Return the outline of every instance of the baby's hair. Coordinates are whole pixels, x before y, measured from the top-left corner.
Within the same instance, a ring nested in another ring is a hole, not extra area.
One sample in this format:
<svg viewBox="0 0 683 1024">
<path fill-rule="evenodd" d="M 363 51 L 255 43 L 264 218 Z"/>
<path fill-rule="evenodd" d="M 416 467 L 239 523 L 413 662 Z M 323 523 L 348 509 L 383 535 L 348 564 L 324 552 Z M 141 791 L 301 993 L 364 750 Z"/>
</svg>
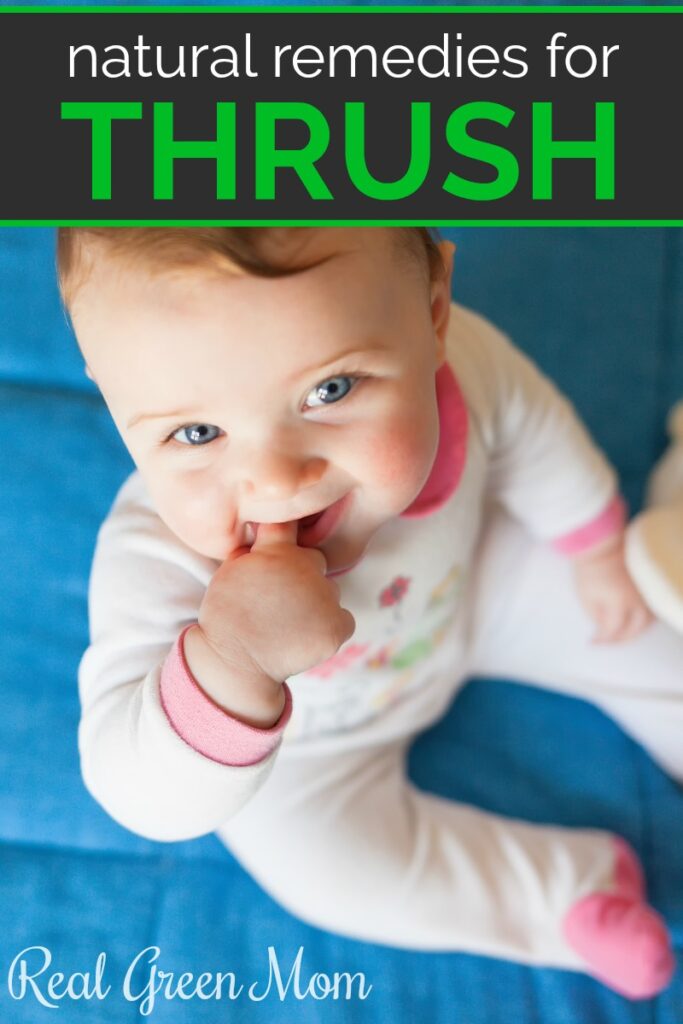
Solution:
<svg viewBox="0 0 683 1024">
<path fill-rule="evenodd" d="M 201 228 L 99 228 L 59 228 L 57 243 L 57 266 L 60 290 L 66 306 L 70 305 L 78 288 L 87 278 L 93 248 L 103 247 L 114 258 L 121 258 L 149 269 L 178 270 L 201 267 L 211 267 L 218 271 L 238 272 L 273 278 L 285 276 L 302 271 L 315 264 L 292 263 L 292 254 L 311 228 L 238 228 L 223 227 Z M 434 230 L 425 228 L 397 228 L 387 229 L 395 233 L 397 251 L 411 259 L 413 263 L 426 269 L 430 281 L 437 279 L 444 273 L 445 268 L 438 245 L 438 235 Z"/>
</svg>

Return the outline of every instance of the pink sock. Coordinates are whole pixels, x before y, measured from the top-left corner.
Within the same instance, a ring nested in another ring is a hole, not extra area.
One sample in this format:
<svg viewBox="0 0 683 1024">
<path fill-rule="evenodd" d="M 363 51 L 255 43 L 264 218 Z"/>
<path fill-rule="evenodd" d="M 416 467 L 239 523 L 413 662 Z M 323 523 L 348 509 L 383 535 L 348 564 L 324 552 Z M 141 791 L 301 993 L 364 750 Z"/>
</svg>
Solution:
<svg viewBox="0 0 683 1024">
<path fill-rule="evenodd" d="M 663 920 L 645 901 L 645 887 L 643 875 L 637 856 L 623 839 L 615 837 L 615 860 L 614 889 L 609 892 L 594 892 L 580 900 L 570 908 L 563 922 L 565 936 L 572 947 L 589 965 L 591 974 L 611 988 L 630 999 L 650 998 L 663 990 L 669 984 L 675 968 L 668 932 Z"/>
</svg>

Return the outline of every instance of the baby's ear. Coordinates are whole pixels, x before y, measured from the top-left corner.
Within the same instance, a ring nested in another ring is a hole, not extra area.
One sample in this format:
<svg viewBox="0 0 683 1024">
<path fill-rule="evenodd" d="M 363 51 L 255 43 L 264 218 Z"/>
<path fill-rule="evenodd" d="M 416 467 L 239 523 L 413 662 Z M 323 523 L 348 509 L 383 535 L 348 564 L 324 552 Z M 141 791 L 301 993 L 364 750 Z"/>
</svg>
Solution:
<svg viewBox="0 0 683 1024">
<path fill-rule="evenodd" d="M 431 291 L 431 316 L 437 344 L 437 365 L 440 366 L 446 359 L 446 339 L 450 315 L 453 260 L 455 246 L 449 242 L 442 242 L 439 246 L 443 260 L 444 270 L 437 280 L 432 282 Z"/>
<path fill-rule="evenodd" d="M 439 245 L 446 275 L 450 284 L 453 272 L 454 256 L 456 250 L 456 246 L 454 243 L 447 241 L 442 241 Z"/>
</svg>

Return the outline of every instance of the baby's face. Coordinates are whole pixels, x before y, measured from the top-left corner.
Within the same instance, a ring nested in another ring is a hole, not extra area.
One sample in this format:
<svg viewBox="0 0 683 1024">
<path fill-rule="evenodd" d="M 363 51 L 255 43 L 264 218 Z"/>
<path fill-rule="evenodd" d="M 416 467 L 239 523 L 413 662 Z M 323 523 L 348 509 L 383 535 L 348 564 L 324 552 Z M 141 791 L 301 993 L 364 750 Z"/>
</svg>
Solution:
<svg viewBox="0 0 683 1024">
<path fill-rule="evenodd" d="M 311 231 L 301 262 L 321 261 L 302 273 L 275 279 L 202 272 L 155 275 L 126 268 L 104 256 L 97 259 L 93 273 L 77 293 L 71 314 L 84 356 L 163 521 L 190 548 L 219 562 L 253 538 L 249 524 L 300 520 L 329 509 L 315 525 L 299 524 L 298 543 L 322 549 L 331 573 L 354 566 L 379 527 L 402 512 L 419 493 L 432 467 L 439 438 L 434 374 L 442 361 L 450 298 L 450 277 L 432 285 L 396 251 L 391 231 L 370 228 Z"/>
</svg>

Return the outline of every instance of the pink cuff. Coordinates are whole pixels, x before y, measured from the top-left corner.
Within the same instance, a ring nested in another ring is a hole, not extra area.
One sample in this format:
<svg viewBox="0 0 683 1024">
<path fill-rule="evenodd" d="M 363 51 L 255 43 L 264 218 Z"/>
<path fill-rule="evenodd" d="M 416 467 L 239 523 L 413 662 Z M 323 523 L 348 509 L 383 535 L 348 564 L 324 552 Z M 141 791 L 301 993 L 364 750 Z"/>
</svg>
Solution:
<svg viewBox="0 0 683 1024">
<path fill-rule="evenodd" d="M 617 494 L 597 517 L 585 525 L 553 541 L 553 546 L 559 553 L 569 556 L 577 555 L 607 539 L 625 528 L 627 509 L 624 499 Z"/>
<path fill-rule="evenodd" d="M 181 738 L 201 754 L 221 764 L 235 766 L 247 766 L 265 759 L 277 746 L 292 711 L 292 700 L 290 688 L 284 682 L 285 706 L 278 720 L 269 728 L 260 728 L 243 722 L 218 705 L 203 691 L 194 678 L 185 659 L 183 641 L 189 625 L 179 636 L 164 663 L 160 681 L 160 695 L 162 706 L 170 723 Z"/>
</svg>

